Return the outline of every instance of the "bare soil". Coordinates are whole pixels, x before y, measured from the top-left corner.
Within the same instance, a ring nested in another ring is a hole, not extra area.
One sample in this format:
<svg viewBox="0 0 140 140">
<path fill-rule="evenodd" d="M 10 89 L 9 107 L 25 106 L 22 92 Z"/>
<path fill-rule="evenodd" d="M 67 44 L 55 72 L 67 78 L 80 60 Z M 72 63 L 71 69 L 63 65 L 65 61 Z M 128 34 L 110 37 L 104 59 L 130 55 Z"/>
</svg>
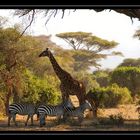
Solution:
<svg viewBox="0 0 140 140">
<path fill-rule="evenodd" d="M 111 131 L 109 132 L 116 131 L 135 131 L 139 132 L 140 130 L 140 122 L 138 118 L 139 115 L 137 111 L 136 113 L 136 106 L 133 104 L 129 104 L 131 105 L 121 105 L 115 108 L 103 109 L 99 109 L 98 112 L 98 121 L 94 119 L 93 120 L 92 112 L 89 112 L 87 109 L 85 112 L 85 118 L 81 124 L 80 125 L 77 121 L 77 119 L 71 120 L 67 120 L 67 122 L 58 122 L 56 117 L 47 117 L 46 120 L 46 126 L 42 127 L 39 126 L 39 122 L 36 119 L 36 114 L 34 117 L 34 126 L 31 126 L 30 123 L 31 123 L 29 119 L 28 126 L 25 127 L 24 124 L 27 116 L 23 116 L 17 115 L 17 119 L 18 126 L 15 126 L 13 122 L 14 121 L 11 121 L 11 125 L 9 128 L 7 125 L 7 118 L 1 118 L 0 121 L 0 132 L 6 131 L 7 132 L 12 131 L 16 132 L 17 131 L 23 131 L 25 132 L 30 131 L 30 132 L 34 131 L 38 131 L 45 132 L 45 133 L 53 131 L 53 132 L 57 131 L 66 132 L 64 131 L 69 131 L 73 132 L 74 131 L 79 132 L 84 131 L 82 132 L 89 131 L 93 132 L 100 131 Z M 101 119 L 105 120 L 109 119 L 109 116 L 112 115 L 118 115 L 120 113 L 124 120 L 124 124 L 118 125 L 114 124 L 104 123 L 104 124 L 99 121 Z M 78 106 L 78 103 L 76 98 L 74 97 L 72 97 L 73 102 L 74 100 L 75 106 Z"/>
</svg>

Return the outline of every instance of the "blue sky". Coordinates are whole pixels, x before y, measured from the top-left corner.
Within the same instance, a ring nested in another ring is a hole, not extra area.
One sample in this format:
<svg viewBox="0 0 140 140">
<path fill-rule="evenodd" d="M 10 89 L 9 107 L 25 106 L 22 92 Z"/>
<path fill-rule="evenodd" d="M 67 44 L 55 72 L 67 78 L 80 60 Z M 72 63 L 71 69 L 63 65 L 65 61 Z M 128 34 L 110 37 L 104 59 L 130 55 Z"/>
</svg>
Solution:
<svg viewBox="0 0 140 140">
<path fill-rule="evenodd" d="M 69 14 L 68 10 L 65 14 L 65 16 L 62 20 L 61 15 L 61 13 L 54 18 L 51 19 L 45 27 L 45 21 L 46 19 L 42 15 L 38 16 L 30 29 L 28 29 L 28 32 L 33 35 L 52 35 L 52 41 L 55 41 L 54 42 L 62 47 L 66 48 L 68 47 L 66 43 L 62 40 L 54 36 L 57 34 L 63 32 L 75 32 L 79 31 L 88 32 L 92 32 L 94 36 L 95 35 L 104 39 L 111 40 L 109 41 L 113 40 L 119 43 L 119 44 L 114 51 L 121 51 L 124 55 L 126 57 L 113 56 L 115 57 L 109 57 L 106 59 L 101 61 L 100 64 L 102 64 L 102 68 L 114 68 L 126 58 L 139 58 L 140 56 L 140 41 L 137 39 L 133 39 L 133 35 L 138 28 L 140 28 L 140 21 L 137 20 L 139 19 L 133 19 L 133 25 L 131 19 L 125 15 L 117 13 L 114 11 L 109 12 L 109 10 L 97 13 L 95 11 L 91 10 L 84 9 L 80 9 L 75 12 L 70 12 Z M 20 23 L 25 26 L 26 24 L 27 26 L 27 19 L 22 20 L 24 19 L 17 17 L 13 17 L 11 11 L 2 9 L 0 11 L 0 16 L 4 16 L 9 18 L 10 22 L 11 25 L 15 23 Z"/>
</svg>

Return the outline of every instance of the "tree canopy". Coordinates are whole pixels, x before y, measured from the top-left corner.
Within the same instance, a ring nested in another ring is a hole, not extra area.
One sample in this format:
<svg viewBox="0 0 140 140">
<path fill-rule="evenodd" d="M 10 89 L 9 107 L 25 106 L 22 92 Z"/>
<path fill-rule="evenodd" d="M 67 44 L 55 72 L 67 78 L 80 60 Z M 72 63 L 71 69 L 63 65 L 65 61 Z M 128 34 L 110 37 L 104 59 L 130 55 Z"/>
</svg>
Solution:
<svg viewBox="0 0 140 140">
<path fill-rule="evenodd" d="M 36 9 L 19 9 L 15 10 L 14 16 L 15 15 L 19 15 L 17 16 L 22 17 L 27 16 L 30 22 L 29 23 L 29 24 L 22 33 L 21 35 L 26 31 L 29 26 L 31 26 L 31 25 L 35 19 L 36 15 L 41 14 L 39 13 L 44 13 L 44 15 L 46 18 L 46 22 L 45 24 L 49 23 L 47 22 L 52 18 L 50 17 L 55 17 L 57 14 L 61 12 L 62 16 L 61 17 L 63 18 L 67 9 L 42 9 L 44 10 Z M 130 17 L 133 23 L 133 21 L 132 19 L 134 18 L 138 18 L 140 21 L 140 9 L 109 9 L 110 11 L 112 10 L 117 12 L 121 14 L 123 14 Z M 101 12 L 105 10 L 109 10 L 107 9 L 91 9 L 89 10 L 93 10 L 97 12 Z M 71 11 L 75 12 L 78 9 L 71 9 Z"/>
<path fill-rule="evenodd" d="M 136 67 L 127 67 L 123 66 L 121 67 L 120 67 L 114 70 L 111 75 L 111 83 L 116 83 L 120 86 L 122 87 L 126 87 L 131 91 L 132 95 L 132 97 L 136 97 L 134 96 L 139 95 L 140 88 L 139 84 L 140 86 L 140 68 Z"/>
<path fill-rule="evenodd" d="M 113 48 L 117 47 L 118 43 L 114 41 L 109 41 L 96 36 L 91 33 L 84 32 L 78 31 L 80 32 L 68 32 L 56 34 L 56 36 L 62 39 L 68 43 L 73 49 L 75 51 L 71 51 L 73 52 L 73 57 L 75 61 L 74 70 L 84 70 L 89 69 L 89 66 L 99 67 L 100 65 L 96 62 L 107 57 L 108 56 L 118 55 L 122 56 L 122 54 L 121 52 L 117 52 L 113 51 L 113 52 L 109 54 L 110 53 L 103 53 L 104 51 L 113 49 Z"/>
</svg>

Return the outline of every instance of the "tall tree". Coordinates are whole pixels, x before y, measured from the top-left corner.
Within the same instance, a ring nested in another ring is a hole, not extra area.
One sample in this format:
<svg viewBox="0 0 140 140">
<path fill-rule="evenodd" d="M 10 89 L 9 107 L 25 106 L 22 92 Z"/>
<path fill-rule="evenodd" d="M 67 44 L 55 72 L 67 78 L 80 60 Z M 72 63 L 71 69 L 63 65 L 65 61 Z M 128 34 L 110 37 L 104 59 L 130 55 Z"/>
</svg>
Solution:
<svg viewBox="0 0 140 140">
<path fill-rule="evenodd" d="M 110 50 L 114 48 L 118 45 L 118 43 L 114 41 L 110 41 L 97 37 L 98 36 L 93 36 L 92 33 L 80 32 L 65 32 L 67 33 L 62 33 L 56 34 L 56 36 L 62 39 L 68 43 L 73 49 L 75 51 L 71 51 L 73 52 L 73 57 L 75 61 L 74 71 L 75 70 L 85 70 L 89 69 L 89 66 L 93 66 L 97 67 L 101 66 L 96 62 L 98 61 L 102 59 L 102 58 L 106 58 L 107 56 L 120 55 L 122 56 L 122 54 L 121 52 L 117 52 L 113 51 L 113 52 L 109 54 L 104 52 Z"/>
<path fill-rule="evenodd" d="M 8 114 L 8 110 L 9 102 L 11 97 L 15 97 L 12 99 L 17 101 L 15 102 L 17 102 L 19 94 L 21 83 L 21 73 L 25 65 L 24 57 L 25 57 L 29 54 L 29 50 L 33 44 L 30 43 L 33 42 L 33 38 L 31 42 L 31 37 L 27 36 L 22 36 L 22 38 L 18 39 L 19 36 L 21 32 L 17 26 L 14 27 L 6 28 L 0 28 L 0 78 L 3 82 L 3 88 L 7 89 L 6 90 L 5 96 L 3 99 L 5 103 L 6 114 Z"/>
</svg>

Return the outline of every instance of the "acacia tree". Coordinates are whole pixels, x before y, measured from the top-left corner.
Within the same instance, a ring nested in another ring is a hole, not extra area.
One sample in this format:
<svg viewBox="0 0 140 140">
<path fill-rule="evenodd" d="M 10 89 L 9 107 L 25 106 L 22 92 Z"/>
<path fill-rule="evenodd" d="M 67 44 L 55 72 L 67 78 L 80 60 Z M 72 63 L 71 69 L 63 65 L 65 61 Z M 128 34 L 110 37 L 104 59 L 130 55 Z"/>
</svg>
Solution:
<svg viewBox="0 0 140 140">
<path fill-rule="evenodd" d="M 13 27 L 5 28 L 1 27 L 0 30 L 0 78 L 3 84 L 1 85 L 3 86 L 2 89 L 5 89 L 5 96 L 1 96 L 1 97 L 4 102 L 6 111 L 6 116 L 8 113 L 8 109 L 10 98 L 13 97 L 13 100 L 17 102 L 18 102 L 19 90 L 20 92 L 21 84 L 21 73 L 24 68 L 25 64 L 24 60 L 23 58 L 27 56 L 29 54 L 29 50 L 33 44 L 34 43 L 30 43 L 35 41 L 28 36 L 22 36 L 22 38 L 19 38 L 19 36 L 21 32 L 17 26 Z"/>
<path fill-rule="evenodd" d="M 102 59 L 102 58 L 106 58 L 107 56 L 120 55 L 122 56 L 122 54 L 121 52 L 117 52 L 113 51 L 111 54 L 107 53 L 103 52 L 106 51 L 110 50 L 114 48 L 118 45 L 118 43 L 114 41 L 110 41 L 100 38 L 96 36 L 93 36 L 92 33 L 80 32 L 66 32 L 64 33 L 56 34 L 56 36 L 62 39 L 68 43 L 73 49 L 75 51 L 71 51 L 73 52 L 73 57 L 75 61 L 74 69 L 75 71 L 82 70 L 86 70 L 91 66 L 99 67 L 100 65 L 96 62 L 98 61 Z"/>
<path fill-rule="evenodd" d="M 13 70 L 17 65 L 18 64 L 17 61 L 18 61 L 16 57 L 17 52 L 14 48 L 17 40 L 16 39 L 19 34 L 16 29 L 12 28 L 7 28 L 5 29 L 1 28 L 0 31 L 0 47 L 2 59 L 1 60 L 0 69 L 0 73 L 1 79 L 2 79 L 7 90 L 6 98 L 4 98 L 5 104 L 5 108 L 8 109 L 10 97 L 11 97 L 13 91 L 14 83 L 16 82 L 15 75 L 18 75 L 16 69 L 14 72 Z M 8 110 L 6 110 L 6 114 L 8 114 Z"/>
<path fill-rule="evenodd" d="M 74 50 L 84 49 L 89 51 L 100 52 L 100 51 L 114 48 L 114 47 L 119 44 L 114 41 L 108 41 L 100 38 L 96 36 L 93 36 L 92 33 L 80 32 L 64 32 L 66 33 L 62 33 L 56 34 L 56 36 L 62 39 L 68 43 Z"/>
</svg>

